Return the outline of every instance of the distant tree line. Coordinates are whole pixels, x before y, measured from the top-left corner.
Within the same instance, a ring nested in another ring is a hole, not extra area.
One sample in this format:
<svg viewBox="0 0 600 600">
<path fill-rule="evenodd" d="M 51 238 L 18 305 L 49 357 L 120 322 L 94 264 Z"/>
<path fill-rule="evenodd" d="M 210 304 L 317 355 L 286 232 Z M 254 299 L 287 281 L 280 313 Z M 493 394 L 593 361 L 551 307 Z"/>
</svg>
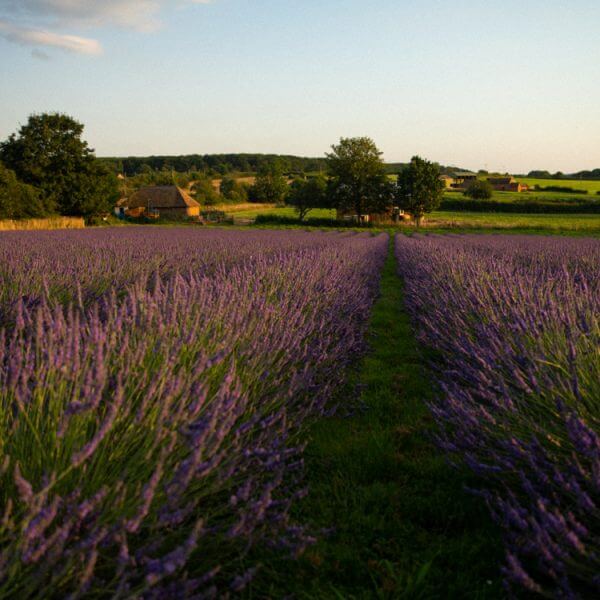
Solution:
<svg viewBox="0 0 600 600">
<path fill-rule="evenodd" d="M 589 170 L 584 170 L 569 174 L 558 171 L 553 174 L 545 170 L 532 170 L 527 174 L 527 178 L 546 179 L 567 180 L 568 179 L 595 180 L 600 180 L 600 168 Z"/>
<path fill-rule="evenodd" d="M 315 172 L 325 169 L 326 163 L 325 158 L 311 158 L 288 155 L 266 154 L 197 154 L 174 156 L 124 157 L 108 157 L 98 159 L 116 174 L 123 174 L 129 177 L 151 171 L 199 172 L 213 176 L 222 176 L 233 173 L 257 173 L 267 166 L 277 165 L 277 169 L 284 173 L 292 174 L 296 173 Z"/>
</svg>

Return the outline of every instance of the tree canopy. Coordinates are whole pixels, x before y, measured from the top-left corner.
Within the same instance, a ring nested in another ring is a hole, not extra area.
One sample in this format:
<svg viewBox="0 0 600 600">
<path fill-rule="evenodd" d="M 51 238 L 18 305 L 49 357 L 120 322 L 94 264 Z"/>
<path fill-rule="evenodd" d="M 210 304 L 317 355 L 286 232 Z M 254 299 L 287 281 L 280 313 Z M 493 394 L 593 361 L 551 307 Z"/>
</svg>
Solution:
<svg viewBox="0 0 600 600">
<path fill-rule="evenodd" d="M 242 203 L 247 201 L 248 197 L 248 186 L 241 183 L 231 176 L 225 176 L 221 181 L 219 190 L 221 195 L 227 200 L 231 202 Z"/>
<path fill-rule="evenodd" d="M 294 180 L 290 187 L 290 192 L 286 203 L 293 206 L 297 214 L 300 221 L 304 220 L 309 211 L 316 208 L 325 208 L 329 206 L 329 200 L 327 194 L 327 182 L 323 175 L 306 179 L 298 179 Z"/>
<path fill-rule="evenodd" d="M 46 216 L 49 212 L 40 197 L 39 191 L 35 188 L 19 181 L 14 172 L 0 163 L 0 219 L 14 219 L 40 217 Z"/>
<path fill-rule="evenodd" d="M 283 175 L 282 166 L 279 161 L 273 161 L 262 165 L 259 171 L 254 184 L 249 188 L 248 193 L 249 199 L 254 202 L 269 203 L 279 204 L 283 202 L 289 190 L 286 178 Z"/>
<path fill-rule="evenodd" d="M 95 157 L 93 151 L 82 138 L 83 125 L 67 115 L 52 113 L 30 116 L 27 123 L 0 145 L 0 159 L 8 168 L 13 170 L 21 182 L 34 186 L 39 189 L 45 205 L 49 211 L 54 210 L 66 215 L 80 215 L 87 216 L 110 211 L 118 195 L 117 179 Z"/>
<path fill-rule="evenodd" d="M 327 154 L 329 180 L 328 193 L 333 206 L 347 212 L 351 211 L 359 217 L 370 213 L 383 212 L 392 205 L 392 185 L 386 174 L 386 169 L 379 150 L 373 141 L 367 137 L 341 138 L 339 144 L 332 146 L 332 152 Z"/>
<path fill-rule="evenodd" d="M 416 224 L 419 225 L 425 213 L 429 212 L 438 207 L 442 199 L 445 186 L 440 177 L 440 170 L 438 165 L 416 156 L 411 159 L 410 165 L 399 173 L 396 188 L 396 195 L 398 206 L 411 214 Z"/>
</svg>

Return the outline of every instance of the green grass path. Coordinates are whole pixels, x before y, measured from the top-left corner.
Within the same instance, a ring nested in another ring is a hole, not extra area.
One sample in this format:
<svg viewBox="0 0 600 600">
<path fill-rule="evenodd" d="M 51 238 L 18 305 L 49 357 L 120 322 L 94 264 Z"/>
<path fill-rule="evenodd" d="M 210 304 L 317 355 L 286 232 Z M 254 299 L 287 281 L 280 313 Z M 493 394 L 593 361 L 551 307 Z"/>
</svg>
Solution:
<svg viewBox="0 0 600 600">
<path fill-rule="evenodd" d="M 372 313 L 369 337 L 370 350 L 363 360 L 354 382 L 364 386 L 361 397 L 366 409 L 352 416 L 324 419 L 313 427 L 306 457 L 310 494 L 301 506 L 299 519 L 319 527 L 334 527 L 334 533 L 324 537 L 297 562 L 268 565 L 265 574 L 268 582 L 258 595 L 275 597 L 291 594 L 295 598 L 495 598 L 503 596 L 498 573 L 503 554 L 498 536 L 481 501 L 463 491 L 465 476 L 451 469 L 430 440 L 433 424 L 425 404 L 432 391 L 419 357 L 408 317 L 403 310 L 402 284 L 397 274 L 391 245 L 382 276 L 381 293 Z"/>
</svg>

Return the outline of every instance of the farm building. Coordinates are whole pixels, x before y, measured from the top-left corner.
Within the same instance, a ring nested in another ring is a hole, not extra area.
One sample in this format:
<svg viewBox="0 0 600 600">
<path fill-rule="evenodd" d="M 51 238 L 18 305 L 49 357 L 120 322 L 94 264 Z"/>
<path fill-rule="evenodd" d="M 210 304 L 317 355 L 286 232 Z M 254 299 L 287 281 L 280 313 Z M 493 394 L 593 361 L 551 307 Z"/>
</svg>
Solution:
<svg viewBox="0 0 600 600">
<path fill-rule="evenodd" d="M 159 216 L 178 217 L 200 217 L 200 204 L 181 188 L 174 186 L 149 186 L 142 188 L 129 197 L 118 202 L 115 211 L 119 210 L 118 216 L 125 216 L 138 217 L 145 216 L 150 218 Z"/>
<path fill-rule="evenodd" d="M 465 190 L 469 185 L 469 184 L 477 180 L 477 174 L 469 171 L 458 171 L 454 173 L 453 181 L 450 185 L 451 188 Z"/>
<path fill-rule="evenodd" d="M 503 191 L 520 192 L 528 190 L 528 185 L 515 181 L 513 177 L 509 176 L 505 176 L 503 177 L 488 177 L 487 180 L 492 186 L 495 191 Z"/>
</svg>

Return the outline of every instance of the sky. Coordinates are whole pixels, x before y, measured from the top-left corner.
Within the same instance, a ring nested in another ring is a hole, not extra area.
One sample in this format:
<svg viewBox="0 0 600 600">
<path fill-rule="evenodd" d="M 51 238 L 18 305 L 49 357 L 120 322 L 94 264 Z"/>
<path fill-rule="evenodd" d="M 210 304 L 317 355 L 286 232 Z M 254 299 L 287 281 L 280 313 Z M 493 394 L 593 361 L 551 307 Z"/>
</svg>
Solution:
<svg viewBox="0 0 600 600">
<path fill-rule="evenodd" d="M 600 167 L 600 2 L 593 0 L 0 0 L 0 141 L 19 128 L 31 113 L 58 111 L 69 114 L 86 125 L 84 135 L 99 156 L 240 152 L 261 152 L 321 156 L 341 137 L 369 136 L 378 144 L 387 162 L 406 161 L 416 154 L 446 165 L 521 173 L 534 169 L 569 172 Z"/>
</svg>

